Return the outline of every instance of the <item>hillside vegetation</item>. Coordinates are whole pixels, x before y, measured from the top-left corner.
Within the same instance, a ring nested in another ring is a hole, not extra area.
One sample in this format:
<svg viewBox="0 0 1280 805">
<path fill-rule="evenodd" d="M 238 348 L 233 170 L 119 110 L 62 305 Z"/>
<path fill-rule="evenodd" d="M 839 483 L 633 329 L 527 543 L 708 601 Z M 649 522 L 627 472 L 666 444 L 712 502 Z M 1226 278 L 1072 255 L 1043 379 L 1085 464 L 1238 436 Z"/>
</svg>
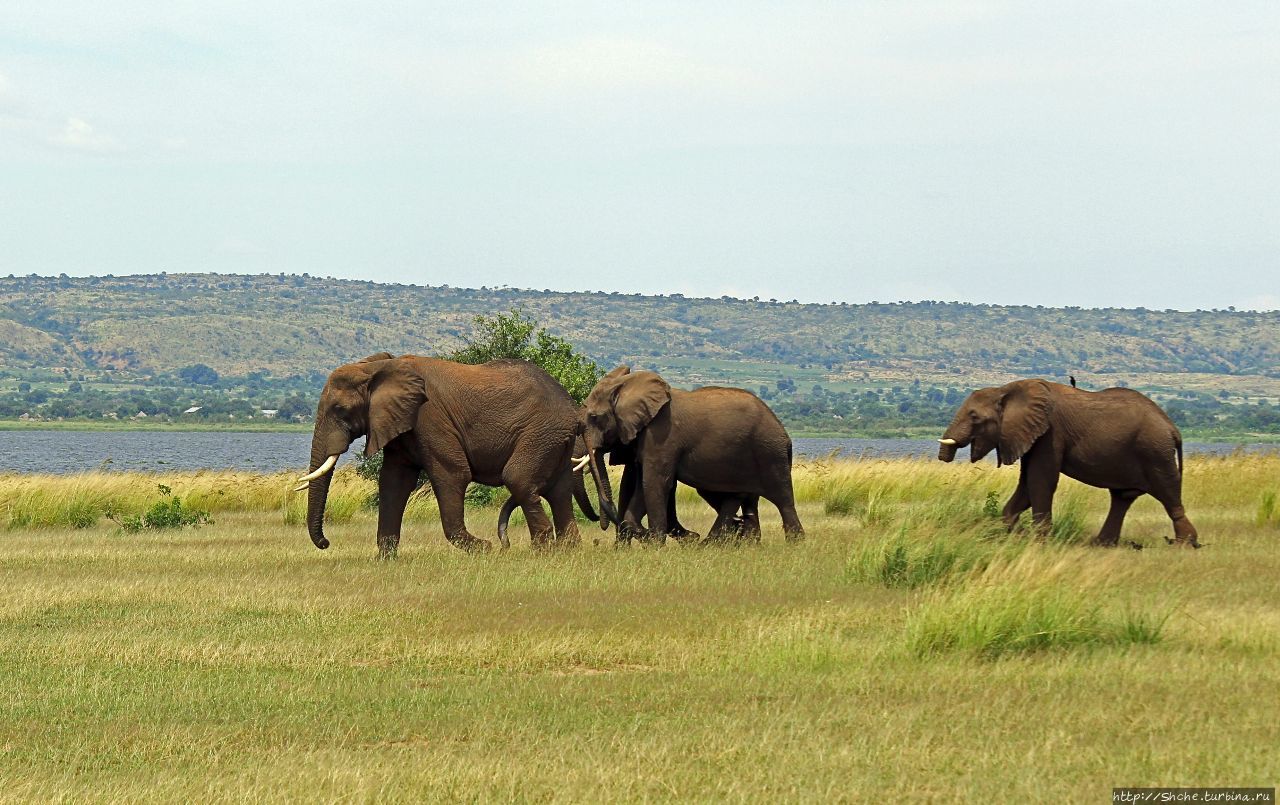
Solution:
<svg viewBox="0 0 1280 805">
<path fill-rule="evenodd" d="M 825 305 L 749 300 L 410 286 L 298 276 L 229 276 L 196 274 L 81 278 L 11 277 L 0 281 L 0 367 L 133 368 L 160 372 L 202 362 L 227 375 L 263 370 L 279 376 L 326 369 L 371 351 L 440 352 L 458 348 L 473 316 L 517 307 L 601 361 L 694 359 L 819 365 L 832 372 L 917 365 L 926 372 L 1049 374 L 1059 371 L 1102 374 L 1197 373 L 1280 376 L 1280 313 L 1052 308 L 936 303 Z"/>
<path fill-rule="evenodd" d="M 751 388 L 770 402 L 789 425 L 810 432 L 889 434 L 916 427 L 934 429 L 968 390 L 1030 375 L 1065 380 L 1072 373 L 1086 389 L 1126 384 L 1153 394 L 1182 425 L 1208 435 L 1268 435 L 1280 427 L 1280 313 L 1019 307 L 932 302 L 854 305 L 527 290 L 412 286 L 282 275 L 165 274 L 121 277 L 11 277 L 0 279 L 0 420 L 27 415 L 40 420 L 179 415 L 190 407 L 201 406 L 200 418 L 246 418 L 268 408 L 288 418 L 305 418 L 329 369 L 373 352 L 451 354 L 475 334 L 476 318 L 516 309 L 607 369 L 623 361 L 659 371 L 678 385 L 728 384 Z"/>
</svg>

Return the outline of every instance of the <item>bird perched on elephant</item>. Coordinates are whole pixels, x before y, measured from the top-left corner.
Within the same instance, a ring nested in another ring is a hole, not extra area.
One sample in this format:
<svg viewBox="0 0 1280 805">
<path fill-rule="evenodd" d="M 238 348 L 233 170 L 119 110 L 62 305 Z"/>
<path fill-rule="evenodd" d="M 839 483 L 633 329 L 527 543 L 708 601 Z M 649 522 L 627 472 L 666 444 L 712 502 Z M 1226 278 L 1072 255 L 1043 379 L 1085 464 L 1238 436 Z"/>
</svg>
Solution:
<svg viewBox="0 0 1280 805">
<path fill-rule="evenodd" d="M 650 532 L 660 536 L 670 533 L 669 497 L 677 480 L 714 496 L 718 517 L 712 533 L 726 525 L 748 496 L 764 497 L 778 507 L 788 541 L 802 540 L 804 532 L 795 508 L 791 477 L 792 443 L 779 419 L 758 397 L 744 390 L 710 386 L 691 391 L 673 389 L 656 372 L 632 371 L 626 365 L 618 367 L 599 381 L 586 398 L 584 432 L 590 466 L 605 509 L 606 503 L 617 520 L 603 454 L 628 446 L 634 451 L 638 493 L 631 498 L 626 519 L 638 522 L 638 517 L 647 514 Z"/>
<path fill-rule="evenodd" d="M 1089 485 L 1110 490 L 1111 504 L 1109 513 L 1094 543 L 1106 546 L 1117 545 L 1125 515 L 1135 499 L 1149 493 L 1163 505 L 1172 522 L 1176 544 L 1199 548 L 1197 531 L 1188 518 L 1181 500 L 1183 468 L 1182 437 L 1177 427 L 1153 401 L 1138 392 L 1121 387 L 1091 392 L 1034 378 L 974 391 L 961 405 L 940 441 L 939 460 L 951 462 L 959 449 L 969 445 L 971 461 L 976 462 L 995 450 L 999 466 L 1020 462 L 1019 483 L 1003 510 L 1003 519 L 1011 530 L 1028 507 L 1038 528 L 1047 529 L 1052 520 L 1052 501 L 1061 473 Z"/>
<path fill-rule="evenodd" d="M 476 366 L 426 357 L 380 353 L 333 370 L 320 396 L 311 449 L 310 472 L 301 479 L 308 491 L 307 528 L 314 545 L 322 549 L 329 546 L 322 524 L 333 467 L 354 440 L 367 435 L 366 455 L 385 450 L 379 481 L 378 551 L 381 556 L 393 555 L 398 547 L 405 506 L 421 472 L 427 475 L 438 503 L 445 537 L 454 545 L 468 551 L 489 550 L 490 543 L 470 535 L 464 523 L 464 493 L 471 482 L 506 487 L 524 510 L 534 546 L 545 545 L 554 531 L 556 540 L 575 544 L 579 538 L 571 507 L 573 475 L 570 463 L 574 439 L 579 429 L 578 407 L 561 385 L 537 365 L 520 360 L 499 360 Z M 553 523 L 541 509 L 543 496 L 550 502 Z"/>
</svg>

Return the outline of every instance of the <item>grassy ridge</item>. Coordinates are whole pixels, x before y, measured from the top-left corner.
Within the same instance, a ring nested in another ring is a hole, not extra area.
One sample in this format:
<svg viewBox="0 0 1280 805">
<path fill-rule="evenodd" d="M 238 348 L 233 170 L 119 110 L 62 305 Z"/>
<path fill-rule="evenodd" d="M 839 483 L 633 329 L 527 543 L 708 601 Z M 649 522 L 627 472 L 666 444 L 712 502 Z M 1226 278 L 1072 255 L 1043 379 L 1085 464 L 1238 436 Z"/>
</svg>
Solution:
<svg viewBox="0 0 1280 805">
<path fill-rule="evenodd" d="M 221 473 L 0 478 L 0 568 L 5 580 L 0 625 L 0 783 L 9 798 L 41 800 L 241 799 L 835 800 L 906 796 L 917 799 L 1104 799 L 1113 785 L 1273 784 L 1280 775 L 1280 606 L 1273 589 L 1280 566 L 1280 457 L 1199 458 L 1187 466 L 1187 506 L 1208 546 L 1200 552 L 1167 548 L 1165 514 L 1148 498 L 1135 504 L 1125 536 L 1149 545 L 1143 552 L 1083 548 L 1105 514 L 1107 494 L 1066 482 L 1060 494 L 1060 530 L 1046 542 L 1003 536 L 987 501 L 1008 494 L 1017 473 L 989 466 L 906 461 L 814 462 L 797 468 L 797 492 L 809 539 L 799 547 L 783 545 L 776 511 L 766 506 L 764 545 L 748 549 L 613 549 L 592 529 L 578 552 L 535 555 L 519 531 L 509 554 L 473 557 L 447 547 L 429 498 L 416 501 L 398 562 L 375 562 L 368 483 L 343 470 L 335 481 L 331 550 L 310 547 L 287 477 Z M 192 531 L 125 536 L 107 519 L 77 530 L 51 512 L 110 506 L 140 510 L 155 499 L 157 483 L 214 512 L 217 524 Z M 712 513 L 682 489 L 682 519 L 705 531 Z M 473 531 L 492 536 L 496 510 L 469 510 Z"/>
<path fill-rule="evenodd" d="M 854 305 L 548 291 L 407 286 L 300 276 L 174 274 L 84 278 L 0 277 L 0 367 L 65 367 L 169 371 L 201 362 L 232 376 L 264 368 L 277 376 L 320 371 L 375 351 L 443 353 L 461 346 L 472 316 L 520 308 L 604 364 L 633 360 L 693 383 L 723 382 L 725 378 L 771 382 L 781 369 L 800 382 L 858 380 L 866 372 L 878 378 L 948 384 L 998 380 L 1013 375 L 1074 372 L 1093 386 L 1092 372 L 1134 380 L 1137 374 L 1174 373 L 1176 386 L 1186 387 L 1185 374 L 1248 377 L 1274 391 L 1280 348 L 1280 313 L 1214 311 L 1088 310 L 930 302 Z"/>
</svg>

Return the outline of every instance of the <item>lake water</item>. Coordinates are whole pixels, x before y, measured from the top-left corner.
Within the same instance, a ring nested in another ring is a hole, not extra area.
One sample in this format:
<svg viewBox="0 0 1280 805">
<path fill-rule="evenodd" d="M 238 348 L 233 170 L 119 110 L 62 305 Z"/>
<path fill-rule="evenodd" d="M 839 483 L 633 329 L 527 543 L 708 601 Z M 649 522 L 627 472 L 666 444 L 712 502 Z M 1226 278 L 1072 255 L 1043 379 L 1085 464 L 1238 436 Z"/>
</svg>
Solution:
<svg viewBox="0 0 1280 805">
<path fill-rule="evenodd" d="M 211 432 L 0 430 L 0 471 L 34 472 L 64 474 L 103 469 L 115 471 L 162 471 L 233 468 L 264 473 L 305 469 L 309 458 L 310 432 L 255 433 Z M 931 458 L 937 454 L 936 441 L 904 439 L 805 439 L 793 439 L 796 458 L 813 458 L 832 454 L 869 459 L 910 457 Z M 1184 449 L 1187 454 L 1224 454 L 1237 449 L 1239 445 L 1218 443 L 1187 443 Z M 1280 445 L 1243 445 L 1247 451 L 1278 451 Z M 343 458 L 343 464 L 364 447 L 361 438 Z M 967 450 L 959 458 L 967 460 Z"/>
</svg>

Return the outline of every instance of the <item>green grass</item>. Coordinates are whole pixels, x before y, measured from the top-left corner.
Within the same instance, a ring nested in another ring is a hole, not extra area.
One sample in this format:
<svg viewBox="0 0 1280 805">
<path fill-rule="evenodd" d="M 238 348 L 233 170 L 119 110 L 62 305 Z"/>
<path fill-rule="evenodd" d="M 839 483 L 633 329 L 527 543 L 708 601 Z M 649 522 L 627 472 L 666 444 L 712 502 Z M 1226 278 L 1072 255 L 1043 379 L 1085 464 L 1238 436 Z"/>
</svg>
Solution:
<svg viewBox="0 0 1280 805">
<path fill-rule="evenodd" d="M 1280 457 L 1239 456 L 1188 462 L 1187 508 L 1208 547 L 1198 551 L 1166 547 L 1167 519 L 1150 498 L 1135 503 L 1124 534 L 1148 550 L 1105 550 L 1004 530 L 984 507 L 989 492 L 1007 496 L 1017 471 L 933 462 L 816 462 L 797 467 L 796 488 L 808 539 L 784 545 L 776 510 L 762 505 L 763 545 L 736 549 L 612 547 L 613 534 L 584 526 L 582 549 L 539 555 L 518 528 L 509 553 L 468 556 L 445 543 L 431 497 L 414 498 L 398 561 L 376 561 L 369 484 L 344 469 L 335 481 L 331 549 L 317 552 L 296 520 L 301 497 L 289 495 L 290 477 L 224 473 L 0 478 L 0 790 L 5 800 L 126 801 L 577 801 L 1106 800 L 1113 785 L 1273 784 L 1280 771 L 1280 620 L 1278 531 L 1258 518 L 1260 502 L 1280 474 Z M 160 482 L 217 521 L 201 528 L 126 535 L 104 517 L 81 529 L 48 513 L 80 505 L 144 511 Z M 1107 494 L 1064 481 L 1060 495 L 1087 539 L 1100 526 Z M 705 533 L 713 513 L 681 490 L 681 520 Z M 826 514 L 827 495 L 852 486 L 861 504 L 848 514 Z M 472 531 L 493 539 L 497 509 L 468 509 Z"/>
</svg>

